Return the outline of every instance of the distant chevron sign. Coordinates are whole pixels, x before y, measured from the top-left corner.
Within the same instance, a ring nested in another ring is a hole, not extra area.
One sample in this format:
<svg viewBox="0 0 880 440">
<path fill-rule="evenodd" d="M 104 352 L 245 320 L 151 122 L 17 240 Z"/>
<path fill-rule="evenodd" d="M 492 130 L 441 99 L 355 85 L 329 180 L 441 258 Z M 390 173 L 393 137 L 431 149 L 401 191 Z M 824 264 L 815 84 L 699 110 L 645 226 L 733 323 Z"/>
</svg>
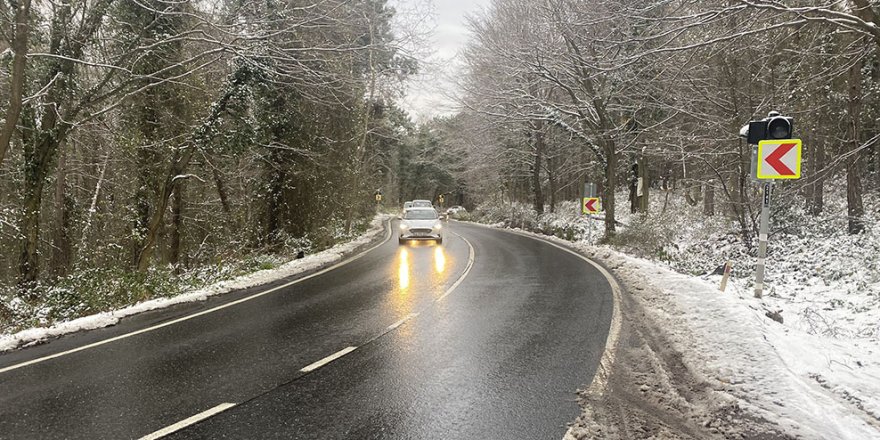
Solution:
<svg viewBox="0 0 880 440">
<path fill-rule="evenodd" d="M 583 197 L 582 212 L 584 214 L 598 214 L 601 210 L 601 203 L 600 198 L 596 197 Z"/>
<path fill-rule="evenodd" d="M 785 140 L 767 140 L 759 142 L 758 153 L 757 175 L 758 179 L 798 179 L 801 177 L 802 141 L 799 139 L 789 139 Z"/>
</svg>

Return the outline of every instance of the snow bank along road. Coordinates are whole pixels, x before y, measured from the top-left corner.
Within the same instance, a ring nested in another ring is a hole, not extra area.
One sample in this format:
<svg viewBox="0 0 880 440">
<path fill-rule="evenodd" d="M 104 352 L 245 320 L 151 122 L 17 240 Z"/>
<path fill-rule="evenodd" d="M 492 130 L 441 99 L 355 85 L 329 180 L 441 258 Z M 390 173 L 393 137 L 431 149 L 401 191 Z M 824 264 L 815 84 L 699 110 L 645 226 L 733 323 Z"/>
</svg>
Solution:
<svg viewBox="0 0 880 440">
<path fill-rule="evenodd" d="M 262 438 L 456 438 L 559 439 L 580 412 L 574 392 L 589 385 L 604 349 L 613 310 L 611 287 L 598 270 L 580 258 L 540 240 L 476 226 L 450 222 L 443 246 L 425 243 L 400 246 L 392 239 L 339 268 L 262 295 L 254 295 L 292 280 L 138 315 L 112 327 L 63 337 L 46 344 L 0 355 L 0 434 L 1 438 Z M 80 347 L 134 332 L 140 333 L 76 351 Z"/>
</svg>

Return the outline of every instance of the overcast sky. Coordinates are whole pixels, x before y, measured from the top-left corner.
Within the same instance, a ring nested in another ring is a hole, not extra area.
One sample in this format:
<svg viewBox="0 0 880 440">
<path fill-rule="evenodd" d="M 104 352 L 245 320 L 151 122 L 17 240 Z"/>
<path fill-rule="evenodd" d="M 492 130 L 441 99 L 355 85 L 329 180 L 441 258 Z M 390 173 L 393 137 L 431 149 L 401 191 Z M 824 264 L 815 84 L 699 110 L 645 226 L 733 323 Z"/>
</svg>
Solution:
<svg viewBox="0 0 880 440">
<path fill-rule="evenodd" d="M 408 83 L 408 92 L 403 105 L 418 122 L 436 115 L 453 113 L 456 105 L 448 95 L 456 90 L 453 80 L 461 71 L 461 61 L 456 57 L 458 53 L 467 43 L 469 36 L 466 26 L 466 15 L 473 15 L 487 7 L 491 0 L 395 0 L 391 3 L 401 10 L 402 14 L 411 15 L 413 10 L 428 12 L 426 23 L 419 26 L 420 30 L 431 30 L 428 42 L 428 61 L 422 64 L 422 73 Z"/>
</svg>

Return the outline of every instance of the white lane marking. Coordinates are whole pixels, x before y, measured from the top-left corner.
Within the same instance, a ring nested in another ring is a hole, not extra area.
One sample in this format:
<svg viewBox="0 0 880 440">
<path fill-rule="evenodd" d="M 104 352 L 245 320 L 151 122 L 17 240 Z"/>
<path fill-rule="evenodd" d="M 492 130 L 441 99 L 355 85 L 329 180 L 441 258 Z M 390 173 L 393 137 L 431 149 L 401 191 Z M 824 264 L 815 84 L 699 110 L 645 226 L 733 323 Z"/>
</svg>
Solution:
<svg viewBox="0 0 880 440">
<path fill-rule="evenodd" d="M 383 241 L 367 250 L 341 262 L 312 274 L 256 294 L 206 310 L 153 326 L 114 337 L 79 347 L 6 367 L 0 369 L 0 374 L 20 368 L 92 348 L 169 326 L 211 313 L 249 301 L 266 295 L 324 274 L 355 261 L 388 242 L 392 235 L 391 225 L 388 221 L 386 237 Z"/>
<path fill-rule="evenodd" d="M 350 346 L 333 354 L 324 358 L 305 367 L 300 370 L 301 372 L 306 373 L 313 371 L 339 358 L 348 354 L 357 349 L 358 348 L 354 346 Z"/>
<path fill-rule="evenodd" d="M 454 291 L 464 280 L 472 269 L 475 259 L 475 252 L 473 247 L 471 243 L 465 238 L 459 234 L 449 231 L 460 238 L 467 244 L 469 248 L 469 252 L 468 261 L 465 270 L 461 276 L 456 281 L 446 292 L 437 299 L 438 302 L 443 299 Z"/>
<path fill-rule="evenodd" d="M 163 437 L 217 414 L 235 406 L 235 403 L 223 403 L 212 408 L 157 431 L 142 437 L 138 440 L 155 440 Z"/>
<path fill-rule="evenodd" d="M 597 397 L 603 395 L 607 388 L 608 381 L 616 356 L 616 349 L 618 344 L 622 323 L 621 309 L 622 299 L 622 289 L 613 275 L 600 264 L 573 250 L 555 243 L 549 240 L 536 236 L 516 231 L 506 229 L 494 228 L 476 223 L 469 222 L 467 223 L 490 229 L 498 230 L 540 241 L 569 253 L 585 261 L 595 268 L 605 277 L 612 289 L 613 308 L 611 322 L 603 353 L 600 359 L 597 370 L 586 392 Z"/>
<path fill-rule="evenodd" d="M 399 327 L 409 320 L 418 316 L 420 314 L 418 313 L 410 313 L 410 314 L 398 321 L 391 325 L 387 327 L 387 330 L 390 331 L 395 329 Z"/>
</svg>

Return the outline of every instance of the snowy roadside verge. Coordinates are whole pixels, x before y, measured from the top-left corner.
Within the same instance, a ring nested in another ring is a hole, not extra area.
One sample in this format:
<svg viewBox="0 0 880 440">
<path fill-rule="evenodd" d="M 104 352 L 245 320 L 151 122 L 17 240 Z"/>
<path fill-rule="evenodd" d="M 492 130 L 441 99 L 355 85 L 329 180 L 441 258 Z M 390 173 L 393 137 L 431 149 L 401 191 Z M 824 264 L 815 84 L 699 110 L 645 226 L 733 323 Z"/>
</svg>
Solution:
<svg viewBox="0 0 880 440">
<path fill-rule="evenodd" d="M 704 278 L 680 274 L 663 265 L 623 254 L 605 246 L 597 246 L 524 231 L 517 231 L 570 247 L 610 268 L 626 288 L 625 295 L 634 305 L 624 305 L 624 321 L 630 321 L 620 349 L 631 353 L 620 353 L 612 375 L 618 374 L 604 399 L 584 395 L 585 414 L 573 425 L 569 438 L 734 438 L 880 439 L 880 351 L 871 341 L 834 339 L 810 334 L 795 326 L 776 323 L 764 315 L 773 303 L 755 299 L 746 290 L 718 292 L 718 277 Z"/>
<path fill-rule="evenodd" d="M 704 379 L 716 392 L 730 395 L 747 412 L 778 425 L 786 433 L 809 439 L 868 439 L 880 437 L 880 352 L 861 341 L 833 340 L 809 334 L 773 321 L 765 316 L 766 305 L 747 294 L 721 293 L 716 283 L 674 272 L 652 262 L 624 255 L 609 249 L 575 245 L 581 251 L 613 268 L 645 311 L 661 328 L 676 352 L 681 353 L 685 366 Z"/>
<path fill-rule="evenodd" d="M 386 234 L 386 222 L 393 216 L 387 215 L 376 215 L 366 232 L 356 239 L 336 245 L 323 251 L 290 261 L 274 269 L 262 270 L 217 283 L 172 297 L 145 301 L 128 307 L 75 319 L 48 327 L 35 327 L 12 334 L 0 335 L 0 352 L 33 345 L 49 339 L 72 333 L 115 325 L 123 318 L 149 311 L 168 307 L 182 303 L 204 301 L 210 297 L 238 290 L 255 287 L 285 278 L 316 270 L 335 264 L 356 253 Z"/>
</svg>

